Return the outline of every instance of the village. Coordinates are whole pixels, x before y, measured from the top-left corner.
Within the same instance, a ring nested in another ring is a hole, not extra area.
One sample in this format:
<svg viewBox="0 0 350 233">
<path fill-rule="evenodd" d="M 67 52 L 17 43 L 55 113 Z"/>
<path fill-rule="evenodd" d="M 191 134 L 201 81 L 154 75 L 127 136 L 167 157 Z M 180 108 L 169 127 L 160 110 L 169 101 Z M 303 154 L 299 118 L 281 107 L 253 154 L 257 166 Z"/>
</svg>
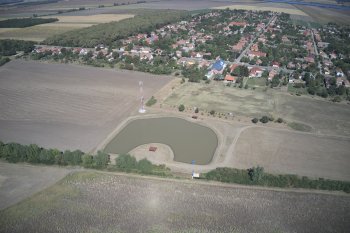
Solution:
<svg viewBox="0 0 350 233">
<path fill-rule="evenodd" d="M 252 79 L 266 79 L 266 86 L 277 87 L 285 86 L 288 91 L 305 94 L 318 95 L 323 97 L 343 95 L 348 92 L 350 84 L 346 77 L 350 77 L 349 63 L 343 61 L 349 60 L 349 52 L 338 50 L 334 44 L 349 41 L 349 36 L 344 38 L 344 33 L 349 35 L 349 31 L 333 24 L 317 28 L 293 24 L 288 14 L 282 13 L 236 10 L 215 10 L 195 15 L 189 20 L 166 25 L 155 30 L 137 34 L 117 41 L 114 45 L 110 46 L 100 44 L 92 48 L 72 48 L 53 46 L 37 45 L 32 54 L 33 59 L 50 59 L 68 61 L 81 61 L 89 65 L 100 66 L 107 64 L 124 69 L 135 70 L 159 74 L 182 74 L 194 83 L 203 80 L 213 80 L 222 81 L 227 85 L 235 84 L 248 89 L 247 82 L 243 83 L 243 80 Z M 337 97 L 336 102 L 341 100 Z"/>
</svg>

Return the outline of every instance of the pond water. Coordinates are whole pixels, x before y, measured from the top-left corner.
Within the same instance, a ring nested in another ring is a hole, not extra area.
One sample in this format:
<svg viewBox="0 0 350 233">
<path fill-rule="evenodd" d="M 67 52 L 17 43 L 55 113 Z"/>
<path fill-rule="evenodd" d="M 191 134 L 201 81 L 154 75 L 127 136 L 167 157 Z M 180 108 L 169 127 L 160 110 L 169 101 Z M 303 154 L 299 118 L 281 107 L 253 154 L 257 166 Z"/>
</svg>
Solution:
<svg viewBox="0 0 350 233">
<path fill-rule="evenodd" d="M 172 117 L 162 117 L 160 118 L 138 119 L 130 122 L 108 143 L 104 150 L 105 152 L 109 153 L 120 154 L 127 153 L 136 147 L 144 144 L 155 143 L 161 143 L 170 146 L 174 153 L 174 160 L 179 162 L 190 163 L 194 160 L 196 165 L 204 165 L 210 163 L 216 150 L 218 143 L 218 139 L 216 134 L 212 129 L 180 118 Z"/>
</svg>

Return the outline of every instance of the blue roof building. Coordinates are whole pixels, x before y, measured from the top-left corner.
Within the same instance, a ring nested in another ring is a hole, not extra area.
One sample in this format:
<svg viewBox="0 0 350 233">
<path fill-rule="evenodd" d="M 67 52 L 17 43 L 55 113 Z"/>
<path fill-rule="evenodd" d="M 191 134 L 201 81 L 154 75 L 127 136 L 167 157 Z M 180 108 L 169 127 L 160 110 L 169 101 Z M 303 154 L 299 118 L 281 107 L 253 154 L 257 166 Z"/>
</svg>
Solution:
<svg viewBox="0 0 350 233">
<path fill-rule="evenodd" d="M 212 65 L 211 70 L 215 70 L 220 71 L 224 69 L 225 63 L 222 59 L 219 59 Z"/>
</svg>

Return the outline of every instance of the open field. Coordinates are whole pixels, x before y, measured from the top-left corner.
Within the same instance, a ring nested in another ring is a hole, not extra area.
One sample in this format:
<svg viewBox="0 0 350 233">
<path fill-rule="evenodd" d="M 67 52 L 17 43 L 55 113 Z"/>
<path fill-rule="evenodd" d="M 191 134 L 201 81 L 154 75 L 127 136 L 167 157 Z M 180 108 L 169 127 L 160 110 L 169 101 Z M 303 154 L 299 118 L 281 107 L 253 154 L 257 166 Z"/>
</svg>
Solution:
<svg viewBox="0 0 350 233">
<path fill-rule="evenodd" d="M 276 232 L 347 232 L 350 226 L 350 199 L 349 195 L 323 194 L 266 190 L 219 184 L 213 184 L 191 181 L 164 180 L 155 178 L 128 177 L 123 175 L 101 174 L 94 172 L 85 172 L 72 174 L 55 185 L 14 206 L 0 212 L 0 232 L 17 232 L 133 232 Z"/>
<path fill-rule="evenodd" d="M 94 24 L 105 23 L 115 21 L 119 21 L 124 19 L 133 17 L 135 15 L 129 14 L 99 14 L 99 15 L 79 16 L 55 16 L 59 21 L 56 23 L 60 23 L 79 24 L 83 24 L 85 23 L 90 24 Z M 45 17 L 48 18 L 52 18 L 50 17 Z"/>
<path fill-rule="evenodd" d="M 31 27 L 23 28 L 16 28 L 10 29 L 0 30 L 0 39 L 19 39 L 37 41 L 41 41 L 51 36 L 60 34 L 69 31 L 82 28 L 91 26 L 96 24 L 105 23 L 113 21 L 119 21 L 123 19 L 129 18 L 135 16 L 131 14 L 101 14 L 99 15 L 77 16 L 54 16 L 60 21 L 52 23 L 37 25 Z M 46 18 L 52 18 L 51 16 Z"/>
<path fill-rule="evenodd" d="M 316 98 L 297 96 L 292 96 L 289 94 L 270 89 L 258 88 L 255 90 L 247 90 L 231 87 L 226 87 L 221 83 L 213 82 L 208 85 L 203 83 L 199 84 L 195 83 L 184 83 L 181 87 L 174 90 L 164 102 L 166 105 L 175 106 L 183 104 L 187 107 L 199 107 L 200 110 L 208 111 L 215 110 L 216 112 L 227 113 L 232 112 L 234 115 L 252 118 L 270 114 L 276 118 L 281 117 L 289 122 L 298 122 L 303 123 L 312 127 L 314 133 L 321 134 L 350 136 L 350 124 L 348 120 L 350 113 L 350 105 L 343 103 L 337 104 Z"/>
<path fill-rule="evenodd" d="M 12 164 L 0 161 L 0 210 L 4 209 L 31 196 L 36 193 L 54 184 L 61 179 L 71 172 L 71 170 L 64 168 L 41 166 L 35 166 L 20 164 Z"/>
<path fill-rule="evenodd" d="M 144 95 L 147 100 L 155 91 L 170 81 L 171 77 L 158 76 L 142 73 L 62 64 L 49 64 L 30 61 L 17 60 L 6 64 L 0 68 L 0 140 L 7 142 L 13 141 L 24 144 L 34 143 L 45 147 L 63 149 L 80 149 L 84 151 L 90 151 L 110 133 L 119 123 L 129 115 L 137 112 L 139 103 L 139 80 L 144 82 Z"/>
<path fill-rule="evenodd" d="M 236 143 L 235 149 L 233 153 L 231 161 L 229 163 L 232 167 L 243 169 L 256 166 L 262 166 L 269 172 L 277 174 L 297 174 L 300 176 L 307 176 L 316 179 L 320 177 L 329 179 L 350 181 L 350 158 L 349 154 L 350 146 L 350 139 L 315 136 L 311 135 L 265 128 L 249 128 L 242 132 Z"/>
<path fill-rule="evenodd" d="M 11 30 L 0 30 L 0 39 L 13 39 L 26 40 L 39 42 L 51 36 L 67 32 L 68 31 L 90 26 L 92 25 L 86 24 L 51 24 L 50 24 L 42 26 L 42 25 L 31 26 L 33 27 L 22 28 L 18 29 L 19 28 L 14 28 Z"/>
<path fill-rule="evenodd" d="M 254 10 L 261 11 L 267 11 L 282 12 L 287 13 L 293 15 L 299 15 L 306 16 L 307 14 L 300 10 L 288 4 L 278 3 L 256 3 L 251 5 L 250 6 L 248 2 L 247 4 L 237 4 L 215 7 L 215 9 L 224 9 L 228 8 L 233 9 Z"/>
<path fill-rule="evenodd" d="M 340 24 L 345 24 L 349 25 L 350 23 L 350 12 L 348 9 L 347 11 L 324 8 L 315 7 L 311 6 L 295 6 L 299 9 L 304 12 L 311 17 L 315 21 L 320 23 L 324 23 L 333 22 Z"/>
</svg>

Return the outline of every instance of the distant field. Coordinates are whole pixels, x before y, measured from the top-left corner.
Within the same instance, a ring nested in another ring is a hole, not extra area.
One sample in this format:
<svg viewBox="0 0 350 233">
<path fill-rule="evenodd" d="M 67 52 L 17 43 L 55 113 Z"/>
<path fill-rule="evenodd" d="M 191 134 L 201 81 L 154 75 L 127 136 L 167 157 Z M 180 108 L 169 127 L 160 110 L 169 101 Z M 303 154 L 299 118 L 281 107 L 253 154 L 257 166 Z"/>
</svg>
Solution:
<svg viewBox="0 0 350 233">
<path fill-rule="evenodd" d="M 306 16 L 307 14 L 300 10 L 293 7 L 294 6 L 286 5 L 284 4 L 279 6 L 279 4 L 270 4 L 272 5 L 258 4 L 251 5 L 245 4 L 239 4 L 235 5 L 231 5 L 216 7 L 213 8 L 218 9 L 224 9 L 228 8 L 233 9 L 254 10 L 259 11 L 267 11 L 282 12 L 294 15 L 304 15 Z"/>
<path fill-rule="evenodd" d="M 129 14 L 98 14 L 98 15 L 78 16 L 56 16 L 54 17 L 60 20 L 56 23 L 82 24 L 86 23 L 90 24 L 94 24 L 105 23 L 113 21 L 119 21 L 124 19 L 133 17 L 135 15 Z M 51 17 L 46 17 L 49 18 Z"/>
<path fill-rule="evenodd" d="M 80 172 L 68 176 L 55 185 L 7 209 L 0 211 L 0 232 L 35 232 L 40 233 L 63 232 L 78 232 L 95 233 L 100 232 L 115 233 L 119 232 L 186 233 L 224 233 L 257 232 L 346 232 L 350 227 L 350 196 L 338 195 L 253 189 L 239 186 L 199 183 L 192 181 L 164 180 L 152 178 L 130 177 L 122 175 L 104 174 L 93 172 Z"/>
<path fill-rule="evenodd" d="M 19 39 L 37 41 L 41 41 L 51 36 L 63 33 L 69 31 L 82 28 L 91 26 L 96 24 L 105 23 L 113 21 L 119 21 L 123 19 L 129 18 L 135 16 L 130 14 L 98 14 L 100 15 L 78 16 L 54 16 L 60 20 L 54 23 L 43 24 L 25 28 L 17 29 L 19 28 L 4 30 L 0 29 L 0 39 Z M 46 18 L 52 18 L 51 16 Z"/>
<path fill-rule="evenodd" d="M 350 114 L 350 106 L 342 103 L 338 104 L 329 102 L 319 99 L 314 99 L 309 97 L 297 96 L 292 96 L 289 94 L 269 89 L 259 88 L 255 90 L 248 90 L 231 87 L 226 87 L 221 83 L 213 82 L 209 84 L 186 83 L 171 93 L 169 97 L 164 101 L 166 105 L 177 106 L 182 103 L 187 107 L 198 107 L 202 110 L 209 111 L 214 110 L 217 112 L 227 113 L 232 112 L 234 115 L 252 117 L 261 117 L 262 115 L 271 114 L 276 118 L 281 117 L 289 122 L 295 121 L 303 123 L 312 127 L 315 133 L 334 135 L 339 135 L 350 136 L 350 124 L 348 118 Z"/>
<path fill-rule="evenodd" d="M 52 24 L 38 25 L 30 27 L 18 29 L 0 30 L 0 39 L 14 39 L 27 40 L 40 42 L 49 37 L 53 35 L 60 34 L 68 31 L 90 26 L 89 24 L 59 24 L 59 22 L 56 26 L 56 24 Z"/>
<path fill-rule="evenodd" d="M 315 21 L 319 23 L 323 23 L 334 22 L 340 24 L 345 24 L 349 25 L 350 23 L 350 11 L 344 11 L 326 8 L 322 8 L 309 6 L 295 6 L 299 9 L 311 17 Z"/>
<path fill-rule="evenodd" d="M 62 149 L 80 149 L 87 152 L 93 149 L 122 121 L 131 114 L 137 112 L 139 104 L 139 80 L 144 82 L 144 94 L 146 99 L 153 95 L 157 90 L 170 81 L 171 77 L 157 76 L 143 73 L 61 64 L 49 64 L 30 61 L 16 60 L 6 64 L 0 68 L 0 140 L 6 142 L 16 142 L 24 144 L 34 143 L 44 147 Z"/>
</svg>

